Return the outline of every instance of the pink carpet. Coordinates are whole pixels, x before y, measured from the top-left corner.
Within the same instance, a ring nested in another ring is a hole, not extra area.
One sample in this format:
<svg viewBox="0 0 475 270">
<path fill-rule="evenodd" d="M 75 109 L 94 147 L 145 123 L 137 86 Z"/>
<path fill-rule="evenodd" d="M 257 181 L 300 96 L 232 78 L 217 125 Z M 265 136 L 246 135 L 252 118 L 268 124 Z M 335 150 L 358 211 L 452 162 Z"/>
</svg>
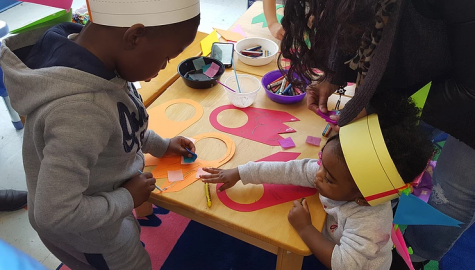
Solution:
<svg viewBox="0 0 475 270">
<path fill-rule="evenodd" d="M 159 270 L 162 266 L 180 237 L 188 225 L 190 220 L 177 214 L 161 208 L 156 208 L 154 205 L 154 215 L 139 219 L 141 226 L 141 241 L 145 244 L 145 248 L 149 253 L 151 258 L 153 270 Z M 71 270 L 67 266 L 63 265 L 56 270 Z"/>
</svg>

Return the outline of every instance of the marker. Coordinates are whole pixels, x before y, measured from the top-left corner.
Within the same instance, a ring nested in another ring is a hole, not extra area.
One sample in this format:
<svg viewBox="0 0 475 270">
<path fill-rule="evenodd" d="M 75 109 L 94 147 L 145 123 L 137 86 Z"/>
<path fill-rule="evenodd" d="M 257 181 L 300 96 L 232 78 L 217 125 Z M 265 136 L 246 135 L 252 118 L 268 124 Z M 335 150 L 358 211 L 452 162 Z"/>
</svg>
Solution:
<svg viewBox="0 0 475 270">
<path fill-rule="evenodd" d="M 154 186 L 159 190 L 163 192 L 165 190 L 163 190 L 159 187 L 156 185 Z M 141 174 L 142 174 L 144 173 L 140 170 L 137 171 Z"/>
<path fill-rule="evenodd" d="M 287 81 L 285 77 L 282 82 L 281 86 L 277 92 L 275 93 L 277 94 L 281 94 L 284 89 L 285 89 Z"/>
<path fill-rule="evenodd" d="M 259 45 L 252 47 L 246 49 L 244 50 L 252 51 L 256 51 L 261 49 L 263 47 Z"/>
<path fill-rule="evenodd" d="M 324 137 L 328 137 L 328 136 L 330 133 L 331 129 L 330 124 L 327 124 L 323 132 L 322 131 L 322 136 Z"/>
<path fill-rule="evenodd" d="M 291 90 L 291 86 L 292 88 L 291 84 L 288 84 L 288 86 L 286 86 L 285 90 L 281 92 L 281 95 L 288 95 L 290 90 Z"/>
<path fill-rule="evenodd" d="M 267 89 L 271 90 L 269 89 L 273 88 L 277 86 L 280 86 L 282 84 L 282 80 L 278 81 L 277 81 L 268 85 L 267 88 Z"/>
<path fill-rule="evenodd" d="M 271 84 L 276 82 L 281 81 L 283 80 L 284 76 L 282 76 L 280 77 L 275 80 L 271 82 Z"/>
<path fill-rule="evenodd" d="M 208 208 L 211 208 L 211 204 L 212 205 L 210 192 L 209 183 L 205 183 L 205 193 L 207 201 L 207 204 Z"/>
</svg>

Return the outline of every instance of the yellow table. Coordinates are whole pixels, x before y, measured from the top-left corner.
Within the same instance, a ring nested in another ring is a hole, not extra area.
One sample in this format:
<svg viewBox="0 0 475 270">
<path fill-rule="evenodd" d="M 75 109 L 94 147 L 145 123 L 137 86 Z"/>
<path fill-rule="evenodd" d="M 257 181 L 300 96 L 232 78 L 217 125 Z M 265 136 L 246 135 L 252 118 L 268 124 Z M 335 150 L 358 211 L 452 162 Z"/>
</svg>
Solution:
<svg viewBox="0 0 475 270">
<path fill-rule="evenodd" d="M 217 197 L 214 184 L 211 188 L 212 207 L 207 209 L 204 191 L 204 185 L 200 180 L 178 192 L 162 194 L 153 192 L 148 202 L 165 208 L 277 255 L 276 269 L 294 270 L 301 269 L 303 257 L 312 253 L 286 219 L 292 206 L 292 202 L 282 204 L 252 212 L 239 212 L 225 207 Z M 307 135 L 320 137 L 326 123 L 306 108 L 306 99 L 297 104 L 285 105 L 275 103 L 268 99 L 264 89 L 260 90 L 253 107 L 285 111 L 297 117 L 301 121 L 285 123 L 298 131 L 296 133 L 282 134 L 283 138 L 291 136 L 297 146 L 289 152 L 301 152 L 300 158 L 316 158 L 321 148 L 305 144 Z M 185 98 L 195 100 L 203 106 L 204 112 L 203 117 L 196 123 L 184 131 L 180 135 L 189 137 L 208 132 L 219 132 L 209 123 L 209 115 L 217 107 L 230 103 L 226 94 L 222 87 L 218 85 L 210 89 L 199 90 L 187 87 L 181 77 L 151 104 L 150 108 L 174 99 Z M 280 146 L 270 146 L 229 134 L 236 145 L 236 152 L 233 158 L 220 168 L 233 168 L 239 165 L 262 158 L 283 150 Z M 235 23 L 241 25 L 248 36 L 261 36 L 273 39 L 267 29 L 258 24 L 250 25 L 252 17 L 262 12 L 262 3 L 257 2 Z M 226 191 L 231 199 L 243 203 L 250 203 L 259 199 L 263 192 L 262 185 L 243 185 L 239 183 Z M 214 160 L 222 157 L 225 152 L 225 144 L 215 139 L 204 139 L 196 143 L 197 153 L 202 160 Z M 239 127 L 247 122 L 247 116 L 239 110 L 228 110 L 218 114 L 218 121 L 223 125 L 229 127 Z M 312 217 L 312 223 L 318 230 L 322 229 L 326 215 L 316 194 L 307 198 Z M 177 121 L 184 121 L 194 115 L 194 109 L 185 103 L 170 106 L 166 112 L 168 118 Z M 263 67 L 251 67 L 236 61 L 239 74 L 244 72 L 254 75 L 260 80 L 262 75 L 277 68 L 275 62 Z M 146 204 L 136 210 L 138 215 L 151 214 L 151 204 Z M 329 108 L 334 106 L 339 96 L 333 95 L 329 101 Z M 221 78 L 221 82 L 233 74 L 232 70 L 227 70 Z M 342 105 L 348 101 L 349 97 L 343 97 Z M 161 185 L 164 179 L 158 179 L 157 184 Z M 147 167 L 145 171 L 152 171 L 154 167 Z M 321 146 L 327 141 L 323 138 Z"/>
<path fill-rule="evenodd" d="M 142 98 L 145 106 L 148 107 L 154 101 L 172 84 L 179 78 L 177 71 L 178 64 L 184 60 L 191 57 L 200 56 L 201 54 L 201 50 L 200 43 L 203 38 L 207 36 L 207 34 L 201 32 L 197 32 L 195 39 L 192 44 L 187 47 L 177 58 L 171 60 L 167 66 L 164 70 L 160 71 L 158 76 L 149 82 L 140 82 L 141 87 L 138 91 Z"/>
<path fill-rule="evenodd" d="M 310 250 L 303 242 L 287 220 L 287 215 L 292 205 L 292 202 L 282 204 L 253 212 L 238 212 L 225 207 L 216 196 L 215 185 L 211 189 L 211 193 L 213 204 L 211 208 L 207 208 L 204 193 L 204 183 L 199 181 L 178 192 L 162 194 L 152 193 L 149 202 L 170 210 L 215 229 L 278 255 L 276 269 L 301 269 L 303 257 L 311 254 Z M 326 124 L 322 119 L 306 109 L 305 100 L 301 103 L 290 105 L 282 105 L 273 102 L 266 97 L 265 92 L 262 88 L 253 106 L 259 108 L 287 111 L 302 121 L 286 123 L 298 132 L 284 135 L 283 137 L 291 136 L 296 144 L 296 148 L 288 149 L 292 152 L 301 152 L 300 158 L 316 158 L 321 147 L 311 146 L 305 143 L 307 135 L 319 136 Z M 186 86 L 181 77 L 149 107 L 152 108 L 167 101 L 185 97 L 196 101 L 202 105 L 204 110 L 204 115 L 199 121 L 184 131 L 181 135 L 189 137 L 207 132 L 216 132 L 209 122 L 209 116 L 212 111 L 219 106 L 229 104 L 228 97 L 220 85 L 204 90 L 192 89 Z M 236 152 L 233 158 L 221 168 L 232 168 L 244 163 L 262 158 L 280 151 L 285 151 L 279 146 L 273 147 L 232 135 L 228 134 L 236 144 Z M 262 186 L 244 185 L 240 184 L 228 190 L 231 198 L 240 202 L 247 203 L 254 202 L 262 195 Z M 225 148 L 223 143 L 214 139 L 205 139 L 197 143 L 197 153 L 202 159 L 209 160 L 217 159 L 224 154 Z M 218 121 L 224 126 L 235 127 L 243 125 L 247 120 L 247 116 L 239 110 L 229 110 L 221 113 L 218 117 Z M 308 198 L 309 207 L 311 211 L 313 224 L 321 231 L 326 216 L 317 195 Z M 186 120 L 194 114 L 194 110 L 191 106 L 184 104 L 177 104 L 171 106 L 166 113 L 169 118 L 176 121 Z M 229 70 L 222 76 L 221 81 L 234 74 Z M 338 97 L 333 96 L 329 102 L 333 107 Z M 344 97 L 343 104 L 349 98 Z M 158 184 L 165 180 L 158 179 Z M 153 168 L 147 168 L 148 172 Z"/>
</svg>

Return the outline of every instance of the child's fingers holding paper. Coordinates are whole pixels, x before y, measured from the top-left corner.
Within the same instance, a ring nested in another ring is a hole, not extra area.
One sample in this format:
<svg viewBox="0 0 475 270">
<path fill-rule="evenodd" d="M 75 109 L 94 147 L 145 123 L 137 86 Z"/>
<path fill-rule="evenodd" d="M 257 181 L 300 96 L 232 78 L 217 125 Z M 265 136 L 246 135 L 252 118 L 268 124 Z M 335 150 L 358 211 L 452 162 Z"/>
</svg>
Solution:
<svg viewBox="0 0 475 270">
<path fill-rule="evenodd" d="M 180 136 L 182 146 L 185 148 L 189 149 L 191 152 L 195 153 L 196 151 L 196 149 L 194 143 L 190 140 L 184 137 L 182 137 Z"/>
</svg>

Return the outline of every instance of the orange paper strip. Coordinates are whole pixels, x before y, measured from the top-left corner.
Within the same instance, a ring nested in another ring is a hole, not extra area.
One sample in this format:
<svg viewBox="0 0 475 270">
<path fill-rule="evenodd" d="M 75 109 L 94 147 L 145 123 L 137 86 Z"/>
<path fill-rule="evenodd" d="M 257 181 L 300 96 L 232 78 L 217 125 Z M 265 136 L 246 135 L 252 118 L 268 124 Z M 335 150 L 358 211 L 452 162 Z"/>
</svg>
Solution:
<svg viewBox="0 0 475 270">
<path fill-rule="evenodd" d="M 171 138 L 176 136 L 182 132 L 190 126 L 198 121 L 202 117 L 203 113 L 203 107 L 197 102 L 193 100 L 187 99 L 174 99 L 176 100 L 171 100 L 149 110 L 148 109 L 149 119 L 149 123 L 148 128 L 152 130 L 163 138 Z M 189 119 L 183 121 L 177 122 L 169 119 L 166 115 L 166 109 L 172 105 L 176 104 L 179 103 L 185 103 L 190 105 L 195 108 L 195 115 Z"/>
<path fill-rule="evenodd" d="M 245 38 L 244 36 L 243 36 L 239 33 L 234 32 L 230 31 L 228 31 L 220 29 L 215 29 L 218 34 L 219 34 L 225 39 L 229 41 L 234 41 L 236 42 L 241 40 Z"/>
</svg>

